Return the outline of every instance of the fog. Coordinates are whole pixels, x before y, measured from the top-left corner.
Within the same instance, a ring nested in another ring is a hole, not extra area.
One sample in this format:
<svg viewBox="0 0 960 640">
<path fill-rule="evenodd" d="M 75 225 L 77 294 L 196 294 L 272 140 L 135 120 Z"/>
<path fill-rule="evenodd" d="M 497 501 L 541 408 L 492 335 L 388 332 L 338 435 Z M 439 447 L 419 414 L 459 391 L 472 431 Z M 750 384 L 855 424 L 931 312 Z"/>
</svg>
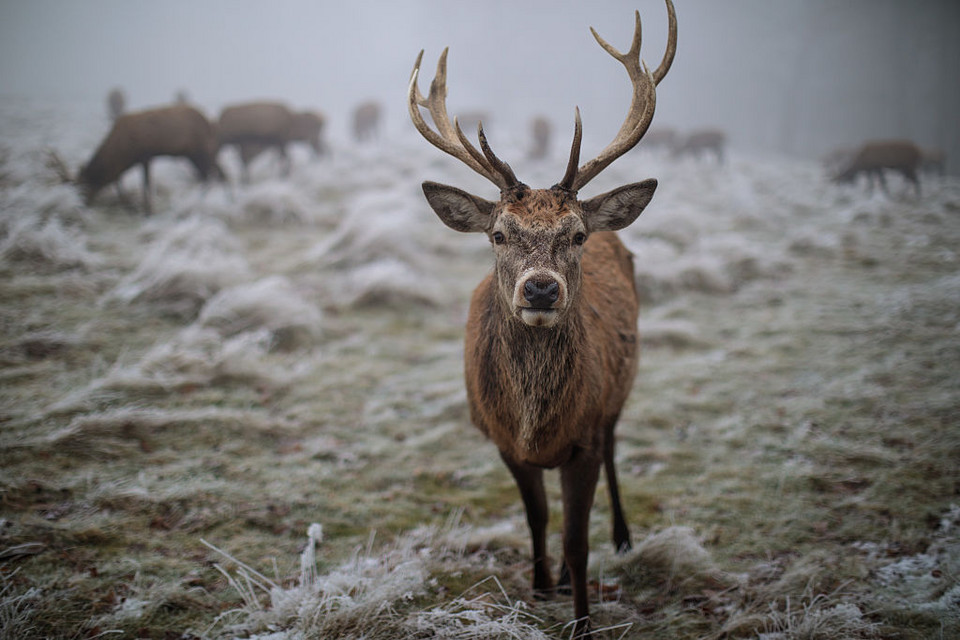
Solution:
<svg viewBox="0 0 960 640">
<path fill-rule="evenodd" d="M 279 98 L 299 107 L 319 108 L 329 116 L 331 138 L 345 137 L 351 108 L 362 100 L 377 99 L 388 108 L 387 135 L 409 135 L 404 98 L 411 67 L 420 48 L 425 49 L 423 86 L 427 84 L 441 50 L 450 45 L 449 110 L 484 110 L 490 114 L 487 128 L 492 140 L 521 132 L 532 115 L 545 113 L 561 132 L 572 127 L 574 105 L 581 107 L 585 128 L 585 155 L 604 144 L 618 128 L 629 100 L 629 84 L 621 67 L 595 44 L 587 27 L 592 26 L 615 46 L 625 50 L 631 37 L 633 9 L 639 9 L 644 20 L 644 59 L 652 66 L 659 62 L 665 41 L 666 11 L 658 0 L 592 2 L 532 0 L 361 2 L 178 0 L 160 2 L 37 0 L 0 4 L 0 95 L 84 102 L 100 110 L 109 89 L 122 86 L 131 109 L 163 104 L 181 90 L 213 116 L 225 104 L 256 98 Z M 679 43 L 675 66 L 659 88 L 656 124 L 687 129 L 708 126 L 725 128 L 733 147 L 815 157 L 831 149 L 871 138 L 903 137 L 947 150 L 949 169 L 956 174 L 960 155 L 960 93 L 955 70 L 960 58 L 960 3 L 950 0 L 899 1 L 895 0 L 677 0 Z"/>
</svg>

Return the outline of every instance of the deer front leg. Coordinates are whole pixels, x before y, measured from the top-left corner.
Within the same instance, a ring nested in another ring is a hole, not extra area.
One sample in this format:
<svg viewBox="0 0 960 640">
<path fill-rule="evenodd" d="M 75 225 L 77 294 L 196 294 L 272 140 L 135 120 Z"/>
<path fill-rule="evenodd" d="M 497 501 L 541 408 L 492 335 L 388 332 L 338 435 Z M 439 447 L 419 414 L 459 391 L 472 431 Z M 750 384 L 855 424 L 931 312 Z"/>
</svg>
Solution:
<svg viewBox="0 0 960 640">
<path fill-rule="evenodd" d="M 261 148 L 257 145 L 249 143 L 239 143 L 239 154 L 241 162 L 241 184 L 249 184 L 251 180 L 250 175 L 250 165 L 255 157 L 260 153 Z"/>
<path fill-rule="evenodd" d="M 564 521 L 563 526 L 563 543 L 565 563 L 569 576 L 572 589 L 576 624 L 574 638 L 589 636 L 589 615 L 587 585 L 587 568 L 589 549 L 589 515 L 593 501 L 601 463 L 601 458 L 579 449 L 560 469 L 563 500 Z"/>
<path fill-rule="evenodd" d="M 915 169 L 908 167 L 903 170 L 903 173 L 906 179 L 914 185 L 915 195 L 919 198 L 921 194 L 921 190 L 919 178 Z"/>
<path fill-rule="evenodd" d="M 288 152 L 286 144 L 280 144 L 277 148 L 281 163 L 281 175 L 286 178 L 290 175 L 292 163 Z"/>
<path fill-rule="evenodd" d="M 543 482 L 543 473 L 542 469 L 515 462 L 501 453 L 501 457 L 512 474 L 519 490 L 524 504 L 529 528 L 531 533 L 533 568 L 533 588 L 536 595 L 542 597 L 550 595 L 553 589 L 553 583 L 550 573 L 546 551 L 546 532 L 549 516 L 547 500 Z"/>
</svg>

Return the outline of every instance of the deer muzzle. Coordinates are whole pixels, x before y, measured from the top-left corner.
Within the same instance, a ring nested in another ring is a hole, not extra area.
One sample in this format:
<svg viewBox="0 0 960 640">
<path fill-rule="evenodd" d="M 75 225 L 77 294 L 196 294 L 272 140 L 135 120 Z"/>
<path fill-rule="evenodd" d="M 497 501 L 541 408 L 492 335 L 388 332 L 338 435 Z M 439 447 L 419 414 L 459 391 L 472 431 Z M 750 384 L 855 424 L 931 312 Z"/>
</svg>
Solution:
<svg viewBox="0 0 960 640">
<path fill-rule="evenodd" d="M 561 275 L 551 270 L 537 269 L 530 269 L 522 274 L 518 280 L 514 292 L 513 303 L 515 312 L 523 322 L 530 326 L 543 327 L 549 327 L 554 325 L 567 304 L 567 288 L 565 280 Z"/>
</svg>

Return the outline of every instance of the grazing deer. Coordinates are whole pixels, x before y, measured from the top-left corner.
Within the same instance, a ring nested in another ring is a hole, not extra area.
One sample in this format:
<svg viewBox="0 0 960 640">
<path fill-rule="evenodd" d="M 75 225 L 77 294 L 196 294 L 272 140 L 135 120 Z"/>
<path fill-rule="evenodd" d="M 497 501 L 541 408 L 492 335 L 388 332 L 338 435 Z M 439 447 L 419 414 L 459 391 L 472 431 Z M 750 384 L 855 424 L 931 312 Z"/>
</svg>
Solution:
<svg viewBox="0 0 960 640">
<path fill-rule="evenodd" d="M 157 156 L 185 157 L 193 164 L 199 179 L 205 181 L 212 176 L 223 180 L 224 174 L 216 162 L 217 140 L 213 127 L 203 114 L 190 106 L 177 105 L 119 115 L 106 137 L 76 177 L 70 176 L 65 164 L 55 154 L 50 160 L 63 180 L 78 185 L 88 206 L 103 188 L 118 181 L 127 170 L 139 164 L 143 173 L 143 208 L 148 213 L 152 212 L 151 196 L 150 161 Z"/>
<path fill-rule="evenodd" d="M 920 197 L 920 185 L 918 174 L 922 158 L 922 150 L 912 142 L 905 140 L 888 140 L 884 141 L 870 141 L 861 146 L 831 178 L 835 183 L 853 183 L 860 174 L 865 174 L 868 179 L 868 189 L 872 193 L 875 179 L 879 182 L 884 193 L 889 195 L 884 174 L 886 169 L 901 173 L 907 181 L 914 184 L 916 195 Z"/>
<path fill-rule="evenodd" d="M 630 535 L 620 502 L 614 463 L 614 428 L 638 368 L 637 303 L 632 256 L 613 232 L 632 224 L 650 201 L 658 183 L 652 179 L 627 185 L 587 200 L 578 200 L 578 192 L 606 167 L 637 144 L 653 121 L 657 85 L 669 71 L 676 51 L 676 18 L 672 3 L 667 0 L 669 39 L 661 65 L 652 73 L 640 62 L 641 26 L 638 11 L 632 45 L 626 54 L 616 50 L 591 29 L 599 45 L 625 67 L 634 87 L 630 109 L 615 139 L 594 159 L 578 167 L 582 127 L 577 109 L 574 136 L 565 176 L 550 189 L 533 189 L 520 182 L 509 165 L 494 154 L 478 124 L 479 151 L 464 135 L 456 118 L 451 122 L 446 109 L 446 50 L 442 53 L 427 99 L 419 91 L 418 80 L 423 51 L 417 59 L 408 88 L 408 111 L 418 131 L 432 144 L 461 161 L 500 188 L 500 198 L 495 203 L 447 185 L 424 181 L 422 187 L 429 204 L 444 224 L 457 231 L 486 233 L 491 242 L 495 259 L 494 269 L 473 292 L 465 336 L 465 379 L 472 422 L 494 442 L 517 484 L 525 507 L 532 540 L 533 588 L 538 595 L 548 594 L 554 588 L 546 553 L 547 502 L 543 482 L 543 468 L 559 468 L 562 488 L 564 570 L 560 582 L 572 586 L 577 636 L 589 634 L 587 582 L 588 522 L 601 466 L 605 469 L 613 517 L 613 543 L 619 551 L 630 549 Z M 426 107 L 437 130 L 430 129 L 419 107 Z"/>
<path fill-rule="evenodd" d="M 672 154 L 675 158 L 690 154 L 698 159 L 702 154 L 709 152 L 716 156 L 718 163 L 722 164 L 724 159 L 724 149 L 726 145 L 726 136 L 724 132 L 716 129 L 704 129 L 706 130 L 695 131 L 689 134 L 674 145 Z"/>
<path fill-rule="evenodd" d="M 381 107 L 379 103 L 374 101 L 368 101 L 359 105 L 354 109 L 353 116 L 353 129 L 355 140 L 358 142 L 376 138 L 381 117 Z"/>
<path fill-rule="evenodd" d="M 286 105 L 276 102 L 254 102 L 225 107 L 221 112 L 217 129 L 221 149 L 233 145 L 238 147 L 242 167 L 241 182 L 249 183 L 249 165 L 264 149 L 271 148 L 276 149 L 281 161 L 281 173 L 285 176 L 289 174 L 291 164 L 287 148 L 294 131 L 294 114 Z"/>
<path fill-rule="evenodd" d="M 643 149 L 662 149 L 673 150 L 677 144 L 678 136 L 676 130 L 670 127 L 652 127 L 647 133 L 643 140 Z"/>
<path fill-rule="evenodd" d="M 319 113 L 312 111 L 301 111 L 293 114 L 293 118 L 289 133 L 288 144 L 297 143 L 307 143 L 312 150 L 315 159 L 330 152 L 322 136 L 325 125 L 325 117 Z M 240 157 L 244 164 L 244 170 L 243 181 L 249 182 L 248 166 L 262 153 L 268 149 L 271 145 L 249 142 L 245 142 L 240 145 Z"/>
<path fill-rule="evenodd" d="M 922 172 L 942 177 L 946 175 L 946 154 L 942 149 L 933 147 L 922 148 L 922 156 L 920 166 Z"/>
<path fill-rule="evenodd" d="M 329 152 L 322 136 L 326 121 L 325 117 L 316 111 L 302 111 L 294 114 L 291 136 L 291 142 L 303 142 L 308 144 L 312 150 L 315 158 L 325 154 Z"/>
</svg>

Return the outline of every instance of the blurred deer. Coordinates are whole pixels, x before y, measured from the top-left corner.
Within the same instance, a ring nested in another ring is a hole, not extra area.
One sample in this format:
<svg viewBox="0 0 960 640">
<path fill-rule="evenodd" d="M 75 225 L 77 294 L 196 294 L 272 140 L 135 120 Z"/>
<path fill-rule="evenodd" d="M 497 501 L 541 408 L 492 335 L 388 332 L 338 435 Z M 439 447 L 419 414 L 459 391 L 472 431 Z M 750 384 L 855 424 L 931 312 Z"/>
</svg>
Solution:
<svg viewBox="0 0 960 640">
<path fill-rule="evenodd" d="M 291 166 L 287 148 L 294 134 L 295 120 L 294 113 L 284 104 L 277 102 L 253 102 L 225 107 L 221 112 L 217 129 L 220 147 L 237 146 L 242 166 L 241 180 L 245 183 L 249 183 L 249 164 L 266 149 L 275 149 L 281 161 L 281 173 L 285 176 L 289 174 Z"/>
<path fill-rule="evenodd" d="M 210 176 L 223 180 L 224 174 L 216 162 L 217 140 L 213 127 L 203 114 L 189 106 L 177 105 L 125 114 L 118 116 L 111 130 L 90 159 L 81 169 L 76 177 L 71 176 L 64 162 L 55 153 L 50 156 L 51 163 L 63 179 L 78 185 L 88 206 L 105 186 L 116 183 L 128 169 L 140 164 L 143 175 L 143 208 L 148 213 L 152 212 L 150 165 L 152 159 L 159 156 L 184 157 L 192 163 L 200 180 L 206 181 Z"/>
<path fill-rule="evenodd" d="M 821 164 L 824 170 L 831 176 L 843 170 L 857 153 L 858 149 L 849 147 L 839 147 L 830 151 L 821 157 Z"/>
<path fill-rule="evenodd" d="M 715 129 L 704 129 L 706 130 L 695 131 L 689 134 L 674 145 L 672 155 L 675 159 L 689 154 L 697 158 L 707 153 L 713 154 L 719 163 L 723 164 L 726 141 L 726 136 L 723 131 Z"/>
<path fill-rule="evenodd" d="M 323 138 L 323 132 L 325 128 L 326 120 L 323 115 L 315 111 L 302 111 L 294 114 L 291 136 L 291 142 L 302 142 L 307 144 L 313 152 L 314 158 L 327 154 L 329 151 Z"/>
<path fill-rule="evenodd" d="M 577 193 L 604 169 L 640 141 L 653 119 L 657 85 L 669 71 L 676 51 L 676 19 L 672 3 L 668 0 L 669 38 L 662 62 L 652 74 L 640 61 L 641 27 L 637 11 L 632 45 L 626 54 L 616 50 L 591 29 L 599 45 L 625 67 L 633 85 L 631 107 L 616 137 L 596 158 L 578 166 L 583 126 L 577 109 L 574 138 L 565 175 L 550 189 L 533 189 L 518 180 L 510 166 L 493 153 L 480 124 L 478 128 L 479 150 L 466 138 L 456 118 L 451 122 L 446 109 L 446 49 L 441 56 L 426 99 L 418 87 L 422 50 L 412 73 L 408 96 L 409 113 L 417 129 L 430 143 L 466 164 L 499 188 L 499 200 L 489 201 L 451 186 L 425 181 L 422 186 L 428 202 L 443 223 L 457 231 L 485 233 L 492 244 L 495 267 L 473 292 L 465 336 L 465 378 L 471 418 L 475 426 L 494 442 L 515 480 L 525 506 L 532 539 L 534 591 L 548 595 L 554 588 L 546 551 L 548 508 L 543 481 L 543 468 L 560 468 L 563 501 L 563 538 L 564 566 L 559 583 L 572 586 L 577 638 L 589 634 L 587 579 L 589 516 L 601 467 L 605 469 L 613 519 L 613 543 L 620 552 L 631 547 L 630 536 L 620 501 L 614 462 L 614 429 L 638 368 L 638 296 L 635 288 L 632 256 L 613 232 L 631 224 L 650 202 L 658 183 L 654 179 L 629 184 L 584 201 Z M 427 108 L 436 129 L 429 127 L 419 107 Z"/>
<path fill-rule="evenodd" d="M 359 105 L 354 109 L 353 116 L 353 127 L 354 137 L 357 142 L 361 142 L 373 139 L 377 137 L 381 116 L 381 107 L 379 103 L 374 101 L 369 101 Z"/>
<path fill-rule="evenodd" d="M 675 129 L 668 127 L 652 127 L 643 138 L 643 149 L 660 149 L 673 150 L 677 142 L 677 133 Z"/>
<path fill-rule="evenodd" d="M 918 176 L 922 155 L 920 148 L 912 142 L 905 140 L 883 140 L 881 141 L 869 141 L 856 150 L 842 166 L 833 174 L 832 179 L 835 183 L 846 184 L 853 183 L 862 174 L 867 176 L 869 193 L 873 191 L 875 180 L 878 181 L 884 193 L 889 195 L 884 173 L 886 169 L 902 174 L 905 179 L 914 185 L 916 196 L 920 196 L 920 184 Z"/>
<path fill-rule="evenodd" d="M 539 160 L 546 158 L 549 152 L 550 141 L 552 130 L 551 122 L 545 116 L 536 116 L 531 122 L 531 126 L 532 146 L 529 155 L 530 159 Z"/>
<path fill-rule="evenodd" d="M 922 149 L 921 166 L 921 172 L 942 177 L 946 174 L 946 154 L 941 148 L 927 147 Z"/>
<path fill-rule="evenodd" d="M 111 121 L 115 121 L 118 117 L 124 113 L 126 108 L 126 100 L 124 92 L 119 88 L 114 88 L 107 94 L 107 105 L 108 115 Z"/>
<path fill-rule="evenodd" d="M 323 138 L 323 132 L 325 125 L 325 119 L 322 114 L 312 111 L 304 111 L 291 114 L 293 118 L 285 151 L 294 143 L 306 143 L 311 149 L 315 159 L 327 154 L 329 150 Z M 240 156 L 244 166 L 244 172 L 243 181 L 249 182 L 248 167 L 259 155 L 270 148 L 277 148 L 273 144 L 250 142 L 245 142 L 240 145 Z M 290 171 L 287 165 L 286 172 Z"/>
</svg>

